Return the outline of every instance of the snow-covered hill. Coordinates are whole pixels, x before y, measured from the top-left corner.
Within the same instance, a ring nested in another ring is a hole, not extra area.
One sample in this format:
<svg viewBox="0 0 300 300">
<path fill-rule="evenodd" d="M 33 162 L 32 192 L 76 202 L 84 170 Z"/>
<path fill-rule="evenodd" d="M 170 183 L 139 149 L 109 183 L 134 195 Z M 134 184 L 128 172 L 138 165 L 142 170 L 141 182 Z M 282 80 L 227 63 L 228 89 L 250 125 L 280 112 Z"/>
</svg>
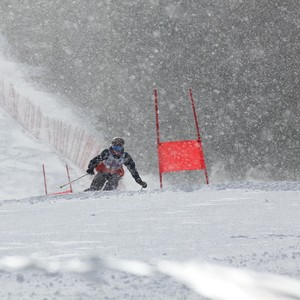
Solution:
<svg viewBox="0 0 300 300">
<path fill-rule="evenodd" d="M 299 248 L 300 210 L 300 182 L 256 183 L 202 186 L 193 188 L 161 190 L 81 193 L 66 196 L 34 197 L 17 200 L 1 201 L 0 212 L 1 243 L 0 252 L 0 299 L 203 299 L 200 295 L 214 299 L 251 299 L 255 300 L 282 299 L 300 299 L 300 252 Z M 287 276 L 278 277 L 274 274 Z"/>
<path fill-rule="evenodd" d="M 82 171 L 69 160 L 64 157 L 49 144 L 45 144 L 35 138 L 31 132 L 27 130 L 13 119 L 11 115 L 0 106 L 0 178 L 1 184 L 0 195 L 0 199 L 11 199 L 42 195 L 45 195 L 42 168 L 42 164 L 45 165 L 49 188 L 49 192 L 55 192 L 59 190 L 59 186 L 63 184 L 67 181 L 65 165 L 68 164 L 72 179 L 82 174 Z M 27 98 L 33 103 L 48 117 L 53 117 L 68 121 L 68 123 L 82 126 L 86 125 L 80 119 L 77 113 L 72 108 L 64 104 L 63 100 L 47 93 L 36 89 L 33 84 L 26 82 L 26 68 L 15 63 L 4 56 L 0 51 L 0 83 L 13 84 L 20 96 Z M 81 190 L 90 182 L 84 179 L 73 187 L 76 191 Z M 0 49 L 1 51 L 4 42 L 3 38 L 0 33 Z"/>
</svg>

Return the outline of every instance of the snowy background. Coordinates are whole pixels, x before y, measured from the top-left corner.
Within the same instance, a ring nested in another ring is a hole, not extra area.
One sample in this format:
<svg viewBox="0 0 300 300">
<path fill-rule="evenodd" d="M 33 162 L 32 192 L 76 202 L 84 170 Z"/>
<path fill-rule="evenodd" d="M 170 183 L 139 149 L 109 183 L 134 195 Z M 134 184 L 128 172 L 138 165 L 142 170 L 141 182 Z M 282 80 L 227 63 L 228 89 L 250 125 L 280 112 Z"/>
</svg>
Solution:
<svg viewBox="0 0 300 300">
<path fill-rule="evenodd" d="M 155 122 L 153 102 L 153 91 L 156 86 L 159 93 L 162 140 L 183 139 L 192 139 L 196 136 L 187 92 L 191 86 L 194 95 L 204 149 L 210 174 L 218 172 L 218 180 L 238 181 L 252 178 L 263 180 L 299 180 L 300 116 L 299 54 L 300 48 L 300 0 L 229 0 L 190 0 L 126 0 L 53 1 L 43 0 L 20 1 L 16 0 L 1 0 L 0 5 L 0 30 L 7 41 L 6 52 L 16 60 L 29 66 L 28 77 L 45 90 L 59 95 L 75 109 L 84 113 L 84 123 L 102 133 L 106 141 L 110 141 L 112 136 L 124 136 L 140 162 L 140 170 L 156 173 Z M 189 176 L 189 182 L 196 183 L 193 176 Z"/>
<path fill-rule="evenodd" d="M 299 55 L 299 2 L 290 0 L 270 5 L 270 1 L 191 1 L 189 6 L 183 1 L 98 2 L 66 1 L 9 1 L 3 0 L 0 4 L 0 81 L 13 85 L 20 96 L 27 98 L 47 116 L 84 129 L 105 148 L 113 136 L 125 136 L 127 148 L 135 160 L 142 179 L 148 183 L 148 189 L 142 190 L 127 173 L 118 191 L 86 193 L 81 192 L 90 185 L 92 177 L 87 176 L 73 184 L 74 194 L 45 197 L 42 168 L 45 164 L 49 192 L 64 191 L 58 187 L 67 182 L 65 165 L 69 165 L 71 180 L 81 176 L 85 171 L 47 142 L 39 139 L 18 122 L 5 108 L 0 108 L 0 299 L 27 299 L 184 299 L 275 300 L 300 299 L 300 233 L 299 130 Z M 194 130 L 189 121 L 190 107 L 185 94 L 191 85 L 194 92 L 211 184 L 202 186 L 203 172 L 166 174 L 165 188 L 160 190 L 158 181 L 152 91 L 157 86 L 162 103 L 163 138 L 193 138 Z"/>
</svg>

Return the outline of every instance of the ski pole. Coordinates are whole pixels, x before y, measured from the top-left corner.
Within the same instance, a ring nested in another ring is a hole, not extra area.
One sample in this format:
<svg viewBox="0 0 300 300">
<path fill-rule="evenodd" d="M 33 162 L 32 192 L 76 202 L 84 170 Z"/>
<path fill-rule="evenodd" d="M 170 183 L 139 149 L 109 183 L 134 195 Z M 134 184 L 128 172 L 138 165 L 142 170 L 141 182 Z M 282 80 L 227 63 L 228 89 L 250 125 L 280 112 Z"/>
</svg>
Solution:
<svg viewBox="0 0 300 300">
<path fill-rule="evenodd" d="M 90 174 L 85 174 L 81 176 L 76 179 L 65 184 L 60 186 L 60 188 L 65 187 L 63 186 L 69 185 L 69 184 L 74 182 Z"/>
</svg>

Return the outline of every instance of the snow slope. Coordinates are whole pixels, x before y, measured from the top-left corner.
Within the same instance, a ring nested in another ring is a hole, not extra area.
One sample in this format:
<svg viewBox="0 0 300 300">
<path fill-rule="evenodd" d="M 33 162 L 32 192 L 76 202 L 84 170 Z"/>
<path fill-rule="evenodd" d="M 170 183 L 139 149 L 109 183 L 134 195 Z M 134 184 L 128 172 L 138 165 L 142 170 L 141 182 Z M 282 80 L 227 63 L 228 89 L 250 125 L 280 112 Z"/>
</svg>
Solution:
<svg viewBox="0 0 300 300">
<path fill-rule="evenodd" d="M 70 167 L 70 171 L 73 176 L 79 174 L 80 170 L 69 161 L 62 157 L 47 145 L 43 144 L 31 136 L 5 112 L 0 107 L 0 180 L 1 184 L 0 195 L 0 199 L 7 199 L 22 198 L 32 196 L 45 195 L 42 171 L 42 164 L 45 164 L 48 183 L 49 192 L 55 192 L 60 190 L 59 186 L 67 182 L 65 167 L 67 163 Z"/>
<path fill-rule="evenodd" d="M 275 183 L 215 185 L 181 189 L 160 190 L 81 193 L 65 196 L 37 197 L 15 200 L 1 200 L 0 213 L 1 242 L 0 253 L 0 299 L 203 299 L 200 295 L 216 299 L 300 299 L 300 261 L 299 236 L 300 183 Z M 288 276 L 278 278 L 274 274 Z"/>
</svg>

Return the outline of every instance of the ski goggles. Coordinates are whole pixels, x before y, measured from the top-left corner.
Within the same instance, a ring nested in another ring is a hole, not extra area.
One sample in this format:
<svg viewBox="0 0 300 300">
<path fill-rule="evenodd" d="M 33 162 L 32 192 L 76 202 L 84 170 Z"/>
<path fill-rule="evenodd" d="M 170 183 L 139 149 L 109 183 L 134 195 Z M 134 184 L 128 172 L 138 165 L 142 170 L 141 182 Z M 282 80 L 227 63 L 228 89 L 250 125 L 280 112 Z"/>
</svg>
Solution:
<svg viewBox="0 0 300 300">
<path fill-rule="evenodd" d="M 124 148 L 123 147 L 118 145 L 116 145 L 112 146 L 112 148 L 113 150 L 118 152 L 122 152 Z"/>
</svg>

